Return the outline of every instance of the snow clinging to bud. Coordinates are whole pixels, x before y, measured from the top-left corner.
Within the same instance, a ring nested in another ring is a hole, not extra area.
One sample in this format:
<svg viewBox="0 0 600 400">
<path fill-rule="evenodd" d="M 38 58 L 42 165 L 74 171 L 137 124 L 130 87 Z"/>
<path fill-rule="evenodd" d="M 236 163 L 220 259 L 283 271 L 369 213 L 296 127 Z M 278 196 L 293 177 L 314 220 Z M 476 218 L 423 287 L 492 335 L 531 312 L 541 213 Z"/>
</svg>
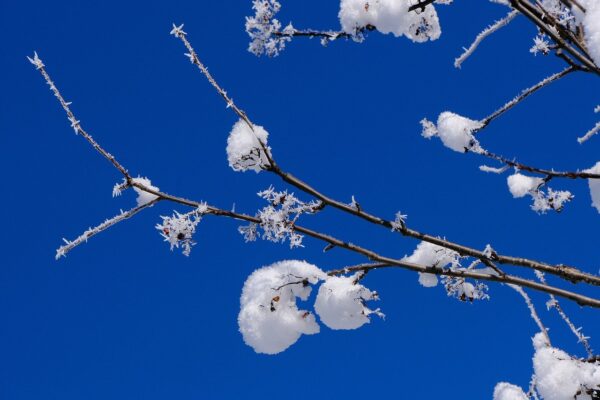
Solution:
<svg viewBox="0 0 600 400">
<path fill-rule="evenodd" d="M 268 159 L 260 142 L 266 147 L 267 146 L 268 132 L 261 126 L 254 125 L 252 130 L 245 120 L 240 119 L 233 127 L 228 138 L 226 150 L 228 158 L 229 166 L 235 171 L 242 171 L 253 170 L 257 173 L 270 166 Z"/>
</svg>

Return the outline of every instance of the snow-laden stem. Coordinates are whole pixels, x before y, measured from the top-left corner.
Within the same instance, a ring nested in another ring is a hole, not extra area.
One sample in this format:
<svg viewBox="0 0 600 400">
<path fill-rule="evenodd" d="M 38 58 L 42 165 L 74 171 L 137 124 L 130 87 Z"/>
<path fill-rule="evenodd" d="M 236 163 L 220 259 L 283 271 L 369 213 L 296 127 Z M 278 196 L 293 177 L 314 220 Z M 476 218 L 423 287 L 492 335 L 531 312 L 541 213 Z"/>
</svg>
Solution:
<svg viewBox="0 0 600 400">
<path fill-rule="evenodd" d="M 508 24 L 520 13 L 516 9 L 508 13 L 505 17 L 495 22 L 494 24 L 490 25 L 477 35 L 475 39 L 472 43 L 459 57 L 455 59 L 454 65 L 456 68 L 460 68 L 463 62 L 469 57 L 470 57 L 484 39 Z"/>
<path fill-rule="evenodd" d="M 367 212 L 362 208 L 357 208 L 343 202 L 334 199 L 322 193 L 304 181 L 285 171 L 271 157 L 268 171 L 277 175 L 284 181 L 321 201 L 324 206 L 330 206 L 374 224 L 390 229 L 403 235 L 432 243 L 456 251 L 463 256 L 474 257 L 486 262 L 488 258 L 482 251 L 408 228 L 405 224 L 399 229 L 394 229 L 395 225 L 392 221 L 379 217 Z M 501 264 L 515 265 L 530 268 L 555 275 L 572 282 L 583 282 L 600 286 L 600 276 L 589 274 L 572 267 L 561 265 L 553 265 L 524 258 L 508 256 L 498 254 L 495 261 Z M 196 60 L 194 64 L 203 66 L 200 70 L 213 86 L 221 95 L 229 106 L 232 102 L 221 87 L 207 71 L 206 67 L 200 61 L 197 54 L 188 40 L 184 33 L 174 35 L 181 39 Z M 230 106 L 236 114 L 245 120 L 249 121 L 248 117 L 236 106 Z M 594 175 L 593 178 L 600 178 L 600 175 Z"/>
</svg>

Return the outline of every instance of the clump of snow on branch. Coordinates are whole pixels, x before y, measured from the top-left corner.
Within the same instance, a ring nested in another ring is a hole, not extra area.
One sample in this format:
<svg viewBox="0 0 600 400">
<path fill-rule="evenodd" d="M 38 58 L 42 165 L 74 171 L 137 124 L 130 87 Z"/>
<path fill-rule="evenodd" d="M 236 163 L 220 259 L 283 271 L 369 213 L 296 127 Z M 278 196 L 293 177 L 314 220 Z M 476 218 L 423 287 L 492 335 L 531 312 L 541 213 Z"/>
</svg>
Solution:
<svg viewBox="0 0 600 400">
<path fill-rule="evenodd" d="M 151 193 L 145 191 L 135 186 L 133 188 L 136 192 L 138 196 L 136 200 L 138 206 L 140 206 L 152 202 L 159 197 Z M 142 185 L 147 188 L 154 191 L 159 191 L 160 189 L 152 185 L 150 179 L 143 177 L 136 177 L 138 178 L 133 178 L 133 182 Z M 115 192 L 113 188 L 113 197 Z"/>
<path fill-rule="evenodd" d="M 517 172 L 517 173 L 511 175 L 507 178 L 507 182 L 510 192 L 514 198 L 520 198 L 526 196 L 526 195 L 536 191 L 544 182 L 542 178 L 526 176 L 521 174 Z"/>
<path fill-rule="evenodd" d="M 479 129 L 483 126 L 481 122 L 470 119 L 451 112 L 446 111 L 441 113 L 438 118 L 436 125 L 426 119 L 421 120 L 421 124 L 423 128 L 422 136 L 429 139 L 434 136 L 439 137 L 445 146 L 457 152 L 464 152 L 469 151 L 480 152 L 482 150 L 478 142 L 473 136 L 473 132 Z"/>
<path fill-rule="evenodd" d="M 549 346 L 542 333 L 538 333 L 533 340 L 536 352 L 533 358 L 534 371 L 536 378 L 536 389 L 544 400 L 591 400 L 598 397 L 600 387 L 600 363 L 583 361 L 575 358 L 560 349 Z"/>
<path fill-rule="evenodd" d="M 529 396 L 519 387 L 515 385 L 508 383 L 504 382 L 500 382 L 495 387 L 493 396 L 493 400 L 529 400 Z"/>
<path fill-rule="evenodd" d="M 457 265 L 460 257 L 458 253 L 452 250 L 427 242 L 420 242 L 412 254 L 412 255 L 403 259 L 405 261 L 438 269 L 442 269 L 449 265 Z M 437 275 L 428 273 L 419 273 L 419 283 L 425 287 L 435 287 L 438 283 Z"/>
<path fill-rule="evenodd" d="M 182 214 L 176 211 L 171 217 L 161 216 L 163 222 L 155 226 L 160 233 L 164 240 L 170 244 L 170 250 L 181 247 L 184 255 L 189 256 L 192 248 L 196 243 L 193 239 L 194 234 L 197 226 L 208 209 L 204 202 L 196 209 L 188 213 Z"/>
<path fill-rule="evenodd" d="M 343 32 L 353 35 L 360 34 L 361 30 L 369 26 L 374 27 L 383 34 L 393 33 L 396 37 L 405 36 L 417 43 L 439 38 L 441 31 L 437 14 L 433 5 L 427 5 L 424 10 L 409 11 L 409 7 L 415 3 L 410 0 L 378 0 L 374 1 L 360 0 L 341 0 L 340 6 L 339 17 Z"/>
<path fill-rule="evenodd" d="M 592 201 L 592 206 L 596 208 L 600 214 L 600 179 L 588 179 L 588 183 L 591 197 Z M 600 174 L 600 161 L 591 168 L 583 172 L 593 173 L 596 174 Z"/>
<path fill-rule="evenodd" d="M 257 353 L 274 354 L 280 353 L 296 342 L 302 334 L 313 334 L 318 333 L 320 329 L 313 314 L 308 311 L 298 309 L 296 302 L 297 298 L 306 301 L 311 291 L 311 285 L 327 277 L 325 273 L 315 266 L 303 261 L 290 260 L 278 262 L 255 271 L 249 276 L 244 285 L 240 302 L 241 307 L 238 319 L 239 328 L 245 343 L 254 349 Z"/>
<path fill-rule="evenodd" d="M 265 54 L 271 57 L 276 56 L 285 48 L 286 43 L 291 40 L 290 34 L 294 31 L 291 23 L 281 32 L 281 23 L 274 17 L 279 11 L 281 7 L 280 3 L 276 0 L 254 0 L 252 8 L 255 12 L 255 16 L 246 17 L 246 21 L 245 28 L 251 40 L 248 50 L 258 56 Z M 279 32 L 284 35 L 274 35 Z"/>
<path fill-rule="evenodd" d="M 548 187 L 546 192 L 540 189 L 545 183 L 543 178 L 528 176 L 518 173 L 510 175 L 507 179 L 509 190 L 514 198 L 520 198 L 530 194 L 533 200 L 531 208 L 538 213 L 544 213 L 551 210 L 561 211 L 566 203 L 572 200 L 574 196 L 568 191 L 556 191 Z"/>
<path fill-rule="evenodd" d="M 239 232 L 243 235 L 246 241 L 254 241 L 258 236 L 258 226 L 262 229 L 262 239 L 274 242 L 284 242 L 288 240 L 291 248 L 302 246 L 303 236 L 295 232 L 293 228 L 294 224 L 301 215 L 307 213 L 314 213 L 318 208 L 321 203 L 313 201 L 306 203 L 296 198 L 294 194 L 286 191 L 276 191 L 272 186 L 267 189 L 258 193 L 258 196 L 266 200 L 270 204 L 258 211 L 257 216 L 261 221 L 258 225 L 254 223 L 238 228 Z"/>
<path fill-rule="evenodd" d="M 245 120 L 239 119 L 233 127 L 228 138 L 226 150 L 228 158 L 229 166 L 235 171 L 242 171 L 253 170 L 257 173 L 270 166 L 267 156 L 263 148 L 263 144 L 268 152 L 270 150 L 267 146 L 268 132 L 261 126 L 254 125 L 252 129 Z"/>
<path fill-rule="evenodd" d="M 328 277 L 320 287 L 315 304 L 315 311 L 319 316 L 320 320 L 327 326 L 332 329 L 339 330 L 344 330 L 357 329 L 366 323 L 370 322 L 369 315 L 374 314 L 384 318 L 384 316 L 379 309 L 372 310 L 367 307 L 365 303 L 371 300 L 378 300 L 378 293 L 370 290 L 357 282 L 361 273 L 346 277 L 342 276 Z"/>
</svg>

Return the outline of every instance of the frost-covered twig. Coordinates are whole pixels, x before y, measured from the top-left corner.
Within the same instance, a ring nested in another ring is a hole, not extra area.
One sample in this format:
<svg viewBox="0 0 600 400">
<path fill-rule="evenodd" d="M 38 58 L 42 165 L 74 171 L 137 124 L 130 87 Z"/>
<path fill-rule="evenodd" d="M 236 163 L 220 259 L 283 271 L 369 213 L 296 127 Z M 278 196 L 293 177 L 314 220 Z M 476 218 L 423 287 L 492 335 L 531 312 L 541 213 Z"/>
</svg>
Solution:
<svg viewBox="0 0 600 400">
<path fill-rule="evenodd" d="M 598 122 L 594 127 L 587 132 L 581 137 L 580 137 L 576 140 L 581 144 L 587 141 L 588 140 L 593 136 L 600 132 L 600 122 Z"/>
<path fill-rule="evenodd" d="M 513 289 L 522 296 L 530 312 L 531 317 L 535 322 L 547 341 L 547 345 L 550 346 L 551 342 L 549 337 L 547 328 L 543 324 L 530 298 L 527 294 L 522 287 L 511 284 L 507 285 Z"/>
<path fill-rule="evenodd" d="M 42 61 L 35 52 L 33 58 L 27 57 L 30 62 L 34 65 L 44 78 L 46 82 L 66 113 L 69 121 L 76 134 L 82 135 L 92 146 L 96 150 L 114 166 L 125 178 L 127 182 L 130 182 L 132 178 L 124 167 L 117 161 L 115 157 L 103 149 L 82 127 L 80 122 L 75 116 L 71 110 L 70 107 L 71 102 L 65 101 L 60 92 L 48 74 Z"/>
<path fill-rule="evenodd" d="M 86 242 L 90 238 L 124 220 L 128 219 L 144 209 L 152 206 L 158 202 L 161 198 L 156 198 L 151 201 L 138 206 L 125 212 L 122 212 L 112 218 L 108 219 L 96 226 L 87 230 L 78 237 L 72 241 L 64 239 L 65 244 L 56 250 L 56 258 L 65 257 L 68 252 L 79 245 Z"/>
<path fill-rule="evenodd" d="M 463 62 L 476 50 L 478 46 L 484 39 L 508 24 L 520 13 L 516 9 L 508 13 L 505 17 L 495 22 L 494 24 L 490 25 L 477 35 L 473 42 L 459 57 L 455 59 L 454 65 L 456 68 L 460 68 Z"/>
<path fill-rule="evenodd" d="M 227 93 L 216 81 L 212 76 L 205 65 L 201 62 L 196 52 L 186 37 L 187 33 L 183 31 L 183 24 L 177 26 L 173 23 L 173 28 L 170 33 L 174 36 L 180 39 L 188 51 L 186 54 L 192 63 L 197 66 L 197 67 L 219 94 L 226 101 L 227 108 L 231 108 L 247 125 L 254 133 L 255 127 L 245 112 L 238 107 Z M 265 143 L 257 135 L 256 137 L 268 161 L 272 164 L 273 163 L 271 154 Z"/>
<path fill-rule="evenodd" d="M 585 336 L 580 328 L 576 327 L 564 311 L 562 307 L 554 295 L 550 294 L 550 299 L 547 303 L 548 308 L 554 308 L 558 313 L 563 320 L 567 325 L 571 331 L 577 338 L 578 342 L 582 344 L 590 358 L 594 356 L 593 351 L 589 343 L 589 337 Z M 536 270 L 536 276 L 542 283 L 547 284 L 544 274 Z"/>
<path fill-rule="evenodd" d="M 548 77 L 528 88 L 523 90 L 521 93 L 488 116 L 479 121 L 483 125 L 479 128 L 474 130 L 475 133 L 483 129 L 493 120 L 506 112 L 535 92 L 540 89 L 576 70 L 572 65 L 563 70 Z"/>
</svg>

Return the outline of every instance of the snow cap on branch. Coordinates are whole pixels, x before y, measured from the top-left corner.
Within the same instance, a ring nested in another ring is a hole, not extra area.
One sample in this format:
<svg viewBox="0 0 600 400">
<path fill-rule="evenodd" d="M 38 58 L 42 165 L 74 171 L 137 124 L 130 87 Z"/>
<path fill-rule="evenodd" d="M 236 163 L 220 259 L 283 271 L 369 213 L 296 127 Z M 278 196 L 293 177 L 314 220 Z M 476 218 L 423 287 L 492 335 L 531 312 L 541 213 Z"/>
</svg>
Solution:
<svg viewBox="0 0 600 400">
<path fill-rule="evenodd" d="M 241 119 L 235 123 L 228 138 L 226 150 L 228 158 L 229 166 L 235 171 L 242 171 L 253 170 L 257 173 L 270 166 L 268 159 L 260 142 L 266 147 L 267 146 L 268 132 L 261 126 L 254 125 L 252 129 L 245 120 Z M 268 147 L 266 151 L 271 151 Z"/>
<path fill-rule="evenodd" d="M 369 315 L 374 314 L 384 318 L 384 315 L 378 309 L 372 310 L 366 307 L 365 302 L 371 300 L 377 300 L 378 296 L 376 292 L 370 290 L 357 282 L 359 275 L 356 274 L 352 276 L 329 277 L 320 287 L 315 304 L 315 311 L 319 316 L 320 320 L 328 327 L 335 330 L 342 329 L 347 330 L 359 328 L 366 323 L 370 322 Z"/>
<path fill-rule="evenodd" d="M 457 263 L 460 256 L 457 252 L 445 248 L 428 242 L 420 242 L 412 255 L 403 259 L 405 261 L 429 267 L 444 268 L 449 264 L 453 265 Z M 419 273 L 419 283 L 425 287 L 435 287 L 438 283 L 438 279 L 437 275 L 428 273 Z"/>
<path fill-rule="evenodd" d="M 257 353 L 274 354 L 280 353 L 296 342 L 302 334 L 313 334 L 318 333 L 320 329 L 313 314 L 304 310 L 299 310 L 296 304 L 296 297 L 306 301 L 311 291 L 310 285 L 327 278 L 326 274 L 317 267 L 303 261 L 290 260 L 278 262 L 256 270 L 249 276 L 244 285 L 240 301 L 241 307 L 238 319 L 239 328 L 245 343 L 254 349 Z"/>
<path fill-rule="evenodd" d="M 591 197 L 592 201 L 592 206 L 596 208 L 600 214 L 600 179 L 588 179 L 588 183 Z M 593 167 L 584 171 L 590 173 L 600 174 L 600 162 L 597 162 Z"/>
<path fill-rule="evenodd" d="M 537 190 L 538 187 L 543 184 L 544 180 L 542 178 L 526 176 L 521 174 L 517 172 L 517 173 L 511 175 L 507 178 L 507 182 L 510 192 L 514 198 L 520 198 L 525 196 Z"/>
<path fill-rule="evenodd" d="M 138 195 L 137 199 L 137 205 L 140 206 L 151 202 L 158 198 L 158 196 L 147 192 L 135 186 L 133 188 Z M 136 177 L 138 178 L 133 178 L 133 182 L 142 185 L 147 188 L 154 191 L 159 191 L 160 189 L 152 185 L 150 179 L 143 177 Z M 114 189 L 113 194 L 114 196 Z"/>
<path fill-rule="evenodd" d="M 352 35 L 356 34 L 359 30 L 368 26 L 373 26 L 382 33 L 386 34 L 391 33 L 398 37 L 403 35 L 416 42 L 423 42 L 438 39 L 441 33 L 439 22 L 435 8 L 430 4 L 422 11 L 417 10 L 409 11 L 409 7 L 416 2 L 409 0 L 380 0 L 376 1 L 358 0 L 341 0 L 340 6 L 339 17 L 343 31 Z"/>
<path fill-rule="evenodd" d="M 428 139 L 434 136 L 438 136 L 446 147 L 458 152 L 475 151 L 481 151 L 478 141 L 473 137 L 473 131 L 482 127 L 482 123 L 479 121 L 472 120 L 454 113 L 447 111 L 440 114 L 437 121 L 437 126 L 427 119 L 423 119 L 421 123 L 423 130 L 421 135 Z"/>
</svg>

